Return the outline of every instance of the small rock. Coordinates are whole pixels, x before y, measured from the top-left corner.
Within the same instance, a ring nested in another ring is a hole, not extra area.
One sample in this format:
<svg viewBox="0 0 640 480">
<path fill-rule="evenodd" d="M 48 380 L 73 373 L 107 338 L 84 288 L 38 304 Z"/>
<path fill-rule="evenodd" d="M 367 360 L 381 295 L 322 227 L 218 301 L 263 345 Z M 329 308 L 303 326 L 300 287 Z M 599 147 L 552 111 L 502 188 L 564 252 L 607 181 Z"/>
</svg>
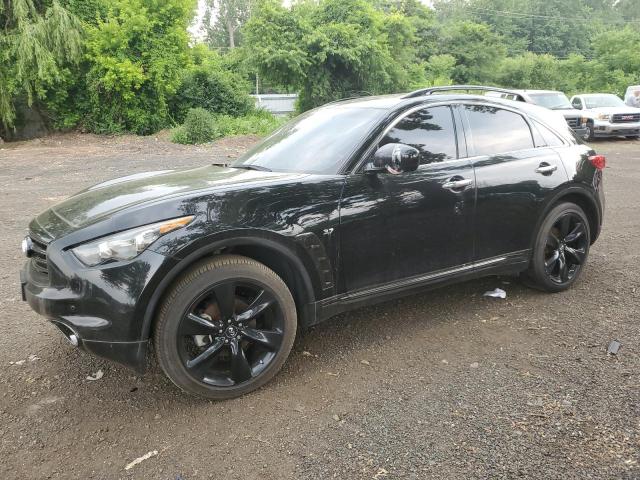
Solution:
<svg viewBox="0 0 640 480">
<path fill-rule="evenodd" d="M 158 420 L 162 418 L 160 414 L 156 414 L 154 417 L 155 420 Z"/>
<path fill-rule="evenodd" d="M 444 359 L 442 359 L 441 362 L 442 364 L 447 365 L 449 364 L 448 360 Z"/>
<path fill-rule="evenodd" d="M 90 381 L 95 381 L 100 380 L 103 376 L 103 372 L 100 368 L 95 374 L 87 376 L 86 379 Z"/>
<path fill-rule="evenodd" d="M 337 422 L 339 422 L 341 420 L 339 416 L 336 414 L 335 414 L 331 417 Z"/>
<path fill-rule="evenodd" d="M 302 354 L 302 356 L 310 357 L 314 356 L 308 351 L 303 351 Z"/>
<path fill-rule="evenodd" d="M 303 413 L 304 411 L 304 407 L 301 405 L 297 405 L 292 409 L 295 411 L 299 413 Z"/>
<path fill-rule="evenodd" d="M 39 357 L 35 356 L 37 355 L 31 354 L 33 355 L 29 355 L 28 360 L 31 362 L 38 360 L 39 360 Z"/>
<path fill-rule="evenodd" d="M 475 369 L 477 369 L 479 367 L 479 363 L 478 362 L 474 362 L 470 364 L 470 368 Z"/>
<path fill-rule="evenodd" d="M 14 365 L 22 365 L 24 364 L 26 360 L 21 360 L 14 362 Z"/>
<path fill-rule="evenodd" d="M 361 364 L 369 366 L 370 364 L 370 362 L 366 360 L 361 360 L 360 364 L 361 362 Z"/>
</svg>

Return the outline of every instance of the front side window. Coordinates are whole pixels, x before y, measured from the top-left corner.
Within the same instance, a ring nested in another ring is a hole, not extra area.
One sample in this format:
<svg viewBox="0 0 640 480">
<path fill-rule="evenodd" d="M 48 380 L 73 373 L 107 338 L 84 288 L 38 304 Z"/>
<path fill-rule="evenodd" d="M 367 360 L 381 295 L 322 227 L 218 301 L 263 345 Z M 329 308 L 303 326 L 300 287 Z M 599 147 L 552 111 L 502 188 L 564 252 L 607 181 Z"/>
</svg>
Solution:
<svg viewBox="0 0 640 480">
<path fill-rule="evenodd" d="M 574 100 L 573 98 L 572 106 L 577 109 L 582 109 L 582 103 L 580 99 L 579 98 L 575 98 Z"/>
<path fill-rule="evenodd" d="M 519 114 L 510 111 L 487 105 L 465 105 L 465 111 L 468 119 L 472 141 L 475 151 L 475 155 L 491 155 L 533 148 L 534 144 L 531 131 L 525 119 Z"/>
<path fill-rule="evenodd" d="M 457 144 L 453 118 L 451 108 L 446 106 L 421 109 L 408 115 L 393 126 L 380 142 L 379 147 L 391 143 L 402 143 L 413 147 L 420 151 L 420 164 L 436 163 L 457 158 Z"/>
</svg>

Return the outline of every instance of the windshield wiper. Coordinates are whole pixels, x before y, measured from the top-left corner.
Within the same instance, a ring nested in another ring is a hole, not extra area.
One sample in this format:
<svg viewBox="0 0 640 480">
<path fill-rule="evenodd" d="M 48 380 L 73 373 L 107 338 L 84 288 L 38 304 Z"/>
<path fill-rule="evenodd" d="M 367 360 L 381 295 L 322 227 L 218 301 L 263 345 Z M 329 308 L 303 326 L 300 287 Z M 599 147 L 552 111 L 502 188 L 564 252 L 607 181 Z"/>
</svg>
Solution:
<svg viewBox="0 0 640 480">
<path fill-rule="evenodd" d="M 266 171 L 271 172 L 272 170 L 266 167 L 258 165 L 250 164 L 242 164 L 240 165 L 236 165 L 232 166 L 232 168 L 236 168 L 243 169 L 261 171 Z"/>
</svg>

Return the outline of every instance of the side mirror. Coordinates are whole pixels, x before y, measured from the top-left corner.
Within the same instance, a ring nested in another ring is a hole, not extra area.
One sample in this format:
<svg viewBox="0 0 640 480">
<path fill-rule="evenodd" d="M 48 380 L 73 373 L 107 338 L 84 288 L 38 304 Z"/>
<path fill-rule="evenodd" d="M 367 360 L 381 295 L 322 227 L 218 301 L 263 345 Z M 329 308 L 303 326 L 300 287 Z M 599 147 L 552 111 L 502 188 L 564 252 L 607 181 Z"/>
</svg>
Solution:
<svg viewBox="0 0 640 480">
<path fill-rule="evenodd" d="M 367 166 L 366 171 L 375 171 L 386 170 L 390 173 L 395 174 L 414 171 L 419 167 L 419 152 L 417 149 L 407 145 L 398 143 L 390 143 L 381 147 L 374 153 L 372 161 Z"/>
</svg>

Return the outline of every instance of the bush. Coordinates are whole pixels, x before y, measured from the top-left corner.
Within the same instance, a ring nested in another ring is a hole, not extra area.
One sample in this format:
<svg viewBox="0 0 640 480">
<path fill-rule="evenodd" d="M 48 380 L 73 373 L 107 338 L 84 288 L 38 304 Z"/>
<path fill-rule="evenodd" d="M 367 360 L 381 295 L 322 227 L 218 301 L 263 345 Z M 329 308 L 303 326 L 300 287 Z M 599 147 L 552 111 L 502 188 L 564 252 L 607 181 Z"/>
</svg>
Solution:
<svg viewBox="0 0 640 480">
<path fill-rule="evenodd" d="M 264 110 L 253 110 L 249 114 L 239 117 L 235 117 L 228 115 L 219 115 L 215 116 L 205 109 L 197 108 L 189 110 L 183 125 L 174 130 L 171 139 L 174 143 L 187 144 L 194 144 L 205 143 L 221 137 L 237 135 L 252 135 L 266 136 L 284 123 L 288 119 L 281 117 L 277 117 Z"/>
<path fill-rule="evenodd" d="M 220 136 L 220 132 L 217 128 L 215 119 L 210 112 L 202 108 L 195 108 L 189 110 L 187 114 L 183 125 L 174 130 L 172 137 L 173 143 L 188 144 L 200 144 L 209 142 Z"/>
<path fill-rule="evenodd" d="M 252 134 L 262 136 L 266 136 L 285 122 L 286 119 L 282 117 L 276 117 L 267 111 L 259 109 L 241 117 L 234 117 L 227 115 L 221 115 L 216 117 L 216 123 L 222 136 L 243 135 L 247 135 Z"/>
<path fill-rule="evenodd" d="M 223 69 L 217 65 L 206 64 L 195 67 L 186 72 L 183 77 L 181 83 L 171 101 L 171 110 L 175 121 L 179 123 L 183 121 L 190 108 L 203 108 L 213 113 L 235 116 L 246 115 L 253 107 L 253 99 L 248 95 L 249 87 L 241 76 L 233 72 Z"/>
</svg>

